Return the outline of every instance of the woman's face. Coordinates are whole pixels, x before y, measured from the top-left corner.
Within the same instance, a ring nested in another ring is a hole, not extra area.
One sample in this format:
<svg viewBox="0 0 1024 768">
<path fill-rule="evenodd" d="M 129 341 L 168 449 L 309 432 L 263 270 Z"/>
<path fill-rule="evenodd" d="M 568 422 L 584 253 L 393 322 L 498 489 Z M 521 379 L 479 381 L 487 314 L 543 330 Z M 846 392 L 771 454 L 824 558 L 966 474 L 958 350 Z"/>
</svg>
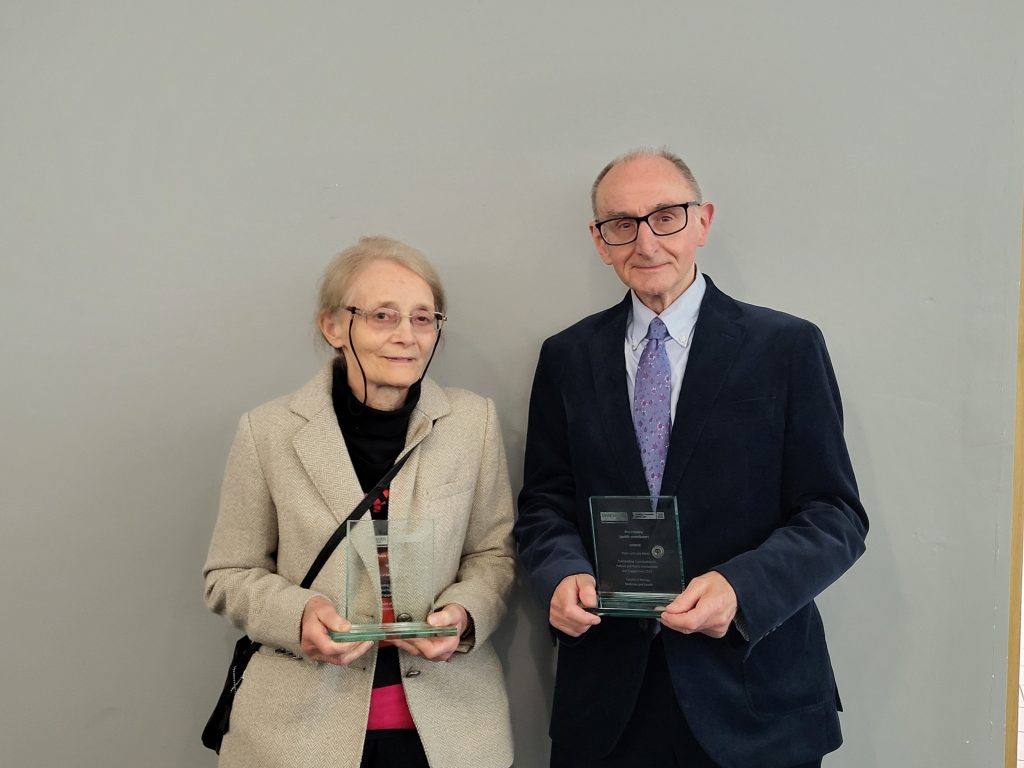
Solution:
<svg viewBox="0 0 1024 768">
<path fill-rule="evenodd" d="M 391 261 L 378 261 L 370 264 L 357 275 L 348 298 L 348 304 L 369 315 L 381 307 L 396 310 L 403 316 L 393 329 L 378 329 L 363 315 L 341 309 L 330 319 L 331 333 L 325 328 L 325 334 L 334 346 L 342 348 L 346 357 L 348 382 L 353 393 L 362 399 L 362 379 L 360 365 L 365 373 L 367 386 L 366 401 L 372 408 L 389 409 L 400 407 L 404 401 L 408 388 L 420 378 L 432 352 L 437 336 L 434 326 L 414 327 L 408 316 L 417 310 L 435 312 L 432 290 L 424 280 L 406 267 Z M 351 344 L 358 356 L 358 364 L 349 347 L 349 323 L 351 323 Z"/>
</svg>

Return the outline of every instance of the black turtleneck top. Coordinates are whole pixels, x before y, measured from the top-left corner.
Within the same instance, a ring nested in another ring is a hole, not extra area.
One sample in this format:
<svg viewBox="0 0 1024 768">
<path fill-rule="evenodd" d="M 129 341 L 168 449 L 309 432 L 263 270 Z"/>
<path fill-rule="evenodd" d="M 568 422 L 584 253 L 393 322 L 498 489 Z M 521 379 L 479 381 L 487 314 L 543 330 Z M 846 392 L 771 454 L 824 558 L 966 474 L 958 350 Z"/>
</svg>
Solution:
<svg viewBox="0 0 1024 768">
<path fill-rule="evenodd" d="M 394 463 L 404 447 L 411 414 L 419 400 L 421 387 L 419 382 L 410 387 L 404 404 L 396 411 L 382 411 L 362 404 L 354 395 L 348 385 L 345 364 L 341 362 L 335 362 L 332 392 L 333 405 L 344 440 L 357 477 L 364 492 L 372 489 Z"/>
</svg>

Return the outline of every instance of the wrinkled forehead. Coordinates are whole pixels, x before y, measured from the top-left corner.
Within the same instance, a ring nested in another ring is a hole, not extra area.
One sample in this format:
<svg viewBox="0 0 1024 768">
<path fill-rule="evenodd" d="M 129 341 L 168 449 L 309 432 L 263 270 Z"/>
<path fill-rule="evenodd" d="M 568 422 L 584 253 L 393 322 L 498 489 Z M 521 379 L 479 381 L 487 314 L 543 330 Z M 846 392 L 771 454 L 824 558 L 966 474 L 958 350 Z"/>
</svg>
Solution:
<svg viewBox="0 0 1024 768">
<path fill-rule="evenodd" d="M 610 170 L 598 186 L 596 198 L 597 215 L 601 218 L 618 214 L 629 215 L 643 215 L 659 207 L 688 202 L 695 199 L 694 191 L 683 173 L 670 162 L 662 158 L 639 158 L 621 163 Z"/>
</svg>

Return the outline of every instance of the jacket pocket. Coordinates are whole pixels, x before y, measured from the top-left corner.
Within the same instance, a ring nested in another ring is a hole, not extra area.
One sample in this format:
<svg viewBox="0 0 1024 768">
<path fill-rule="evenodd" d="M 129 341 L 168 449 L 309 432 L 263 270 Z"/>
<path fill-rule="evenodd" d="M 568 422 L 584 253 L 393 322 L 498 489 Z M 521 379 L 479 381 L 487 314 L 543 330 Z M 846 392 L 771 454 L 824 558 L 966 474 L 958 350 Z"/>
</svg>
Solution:
<svg viewBox="0 0 1024 768">
<path fill-rule="evenodd" d="M 463 478 L 454 481 L 433 486 L 427 487 L 423 493 L 425 500 L 431 502 L 456 496 L 473 491 L 475 487 L 475 481 L 471 478 Z"/>
<path fill-rule="evenodd" d="M 757 643 L 743 665 L 745 687 L 751 708 L 764 714 L 775 714 L 819 706 L 835 698 L 835 684 L 820 617 L 816 608 L 811 603 Z"/>
</svg>

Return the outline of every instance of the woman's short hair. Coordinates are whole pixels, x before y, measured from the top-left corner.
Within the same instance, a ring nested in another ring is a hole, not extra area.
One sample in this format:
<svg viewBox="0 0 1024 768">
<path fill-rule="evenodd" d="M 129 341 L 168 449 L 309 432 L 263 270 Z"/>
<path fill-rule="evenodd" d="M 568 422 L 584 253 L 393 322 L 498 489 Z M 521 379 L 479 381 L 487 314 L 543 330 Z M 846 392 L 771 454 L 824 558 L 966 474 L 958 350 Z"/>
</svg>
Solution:
<svg viewBox="0 0 1024 768">
<path fill-rule="evenodd" d="M 405 267 L 423 279 L 431 289 L 436 311 L 446 313 L 446 297 L 439 275 L 422 252 L 398 240 L 384 236 L 363 237 L 354 245 L 341 252 L 327 267 L 320 284 L 319 301 L 315 319 L 318 327 L 320 318 L 348 305 L 352 288 L 360 272 L 370 264 L 381 261 L 389 261 Z"/>
</svg>

